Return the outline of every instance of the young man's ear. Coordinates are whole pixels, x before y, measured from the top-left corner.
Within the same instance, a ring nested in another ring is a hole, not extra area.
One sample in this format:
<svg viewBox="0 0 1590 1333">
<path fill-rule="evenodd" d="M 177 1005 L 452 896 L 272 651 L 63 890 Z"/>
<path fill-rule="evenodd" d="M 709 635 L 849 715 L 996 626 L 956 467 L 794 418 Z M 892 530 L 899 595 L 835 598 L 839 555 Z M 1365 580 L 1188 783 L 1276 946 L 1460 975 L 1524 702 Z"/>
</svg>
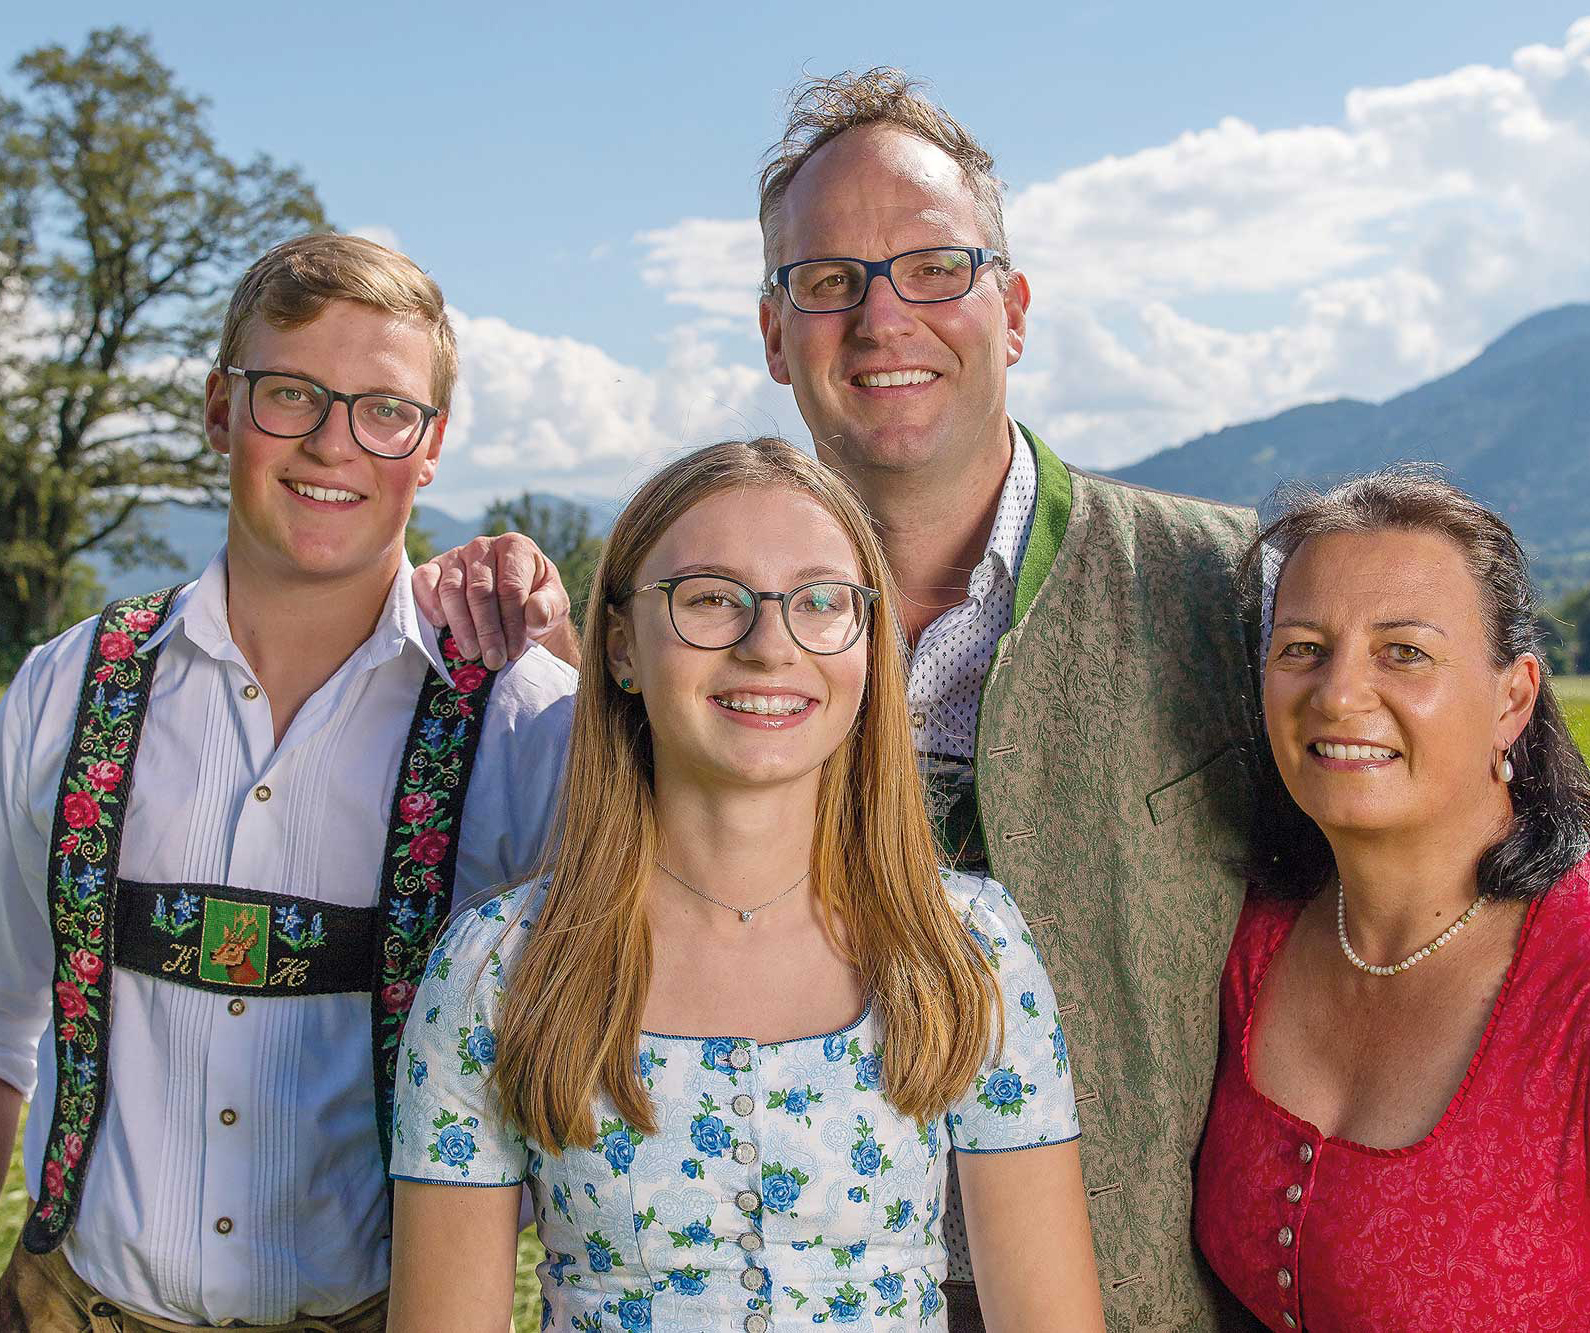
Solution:
<svg viewBox="0 0 1590 1333">
<path fill-rule="evenodd" d="M 205 433 L 210 449 L 223 456 L 230 454 L 231 397 L 232 376 L 218 367 L 213 367 L 206 377 L 203 419 Z"/>
<path fill-rule="evenodd" d="M 444 413 L 434 419 L 427 433 L 425 448 L 425 458 L 422 464 L 417 485 L 423 487 L 430 484 L 436 473 L 442 448 L 445 430 L 448 419 Z"/>
</svg>

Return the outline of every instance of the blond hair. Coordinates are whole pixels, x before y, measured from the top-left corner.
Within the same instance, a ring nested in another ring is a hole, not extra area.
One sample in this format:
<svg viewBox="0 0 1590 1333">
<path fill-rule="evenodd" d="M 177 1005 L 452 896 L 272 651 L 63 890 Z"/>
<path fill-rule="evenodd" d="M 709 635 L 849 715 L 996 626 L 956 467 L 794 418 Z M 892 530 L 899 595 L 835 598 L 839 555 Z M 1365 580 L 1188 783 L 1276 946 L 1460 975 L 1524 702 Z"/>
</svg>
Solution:
<svg viewBox="0 0 1590 1333">
<path fill-rule="evenodd" d="M 866 647 L 869 679 L 855 725 L 822 769 L 810 869 L 818 904 L 861 977 L 883 1037 L 883 1091 L 891 1106 L 923 1123 L 943 1113 L 971 1084 L 1004 1012 L 990 966 L 945 894 L 911 740 L 903 669 L 886 561 L 861 504 L 839 477 L 784 440 L 766 438 L 711 445 L 669 465 L 642 486 L 613 527 L 594 579 L 548 893 L 539 921 L 506 990 L 499 1016 L 494 1088 L 507 1119 L 548 1152 L 595 1141 L 593 1100 L 604 1091 L 626 1122 L 645 1134 L 656 1131 L 655 1110 L 637 1069 L 642 1013 L 650 989 L 653 954 L 644 901 L 659 843 L 650 743 L 643 701 L 617 687 L 605 665 L 611 599 L 629 590 L 640 563 L 668 528 L 694 505 L 725 490 L 753 487 L 791 488 L 815 499 L 843 529 L 856 552 L 863 580 L 883 591 Z"/>
<path fill-rule="evenodd" d="M 431 404 L 447 413 L 457 376 L 458 360 L 456 341 L 439 286 L 408 257 L 364 238 L 333 233 L 315 233 L 294 238 L 271 249 L 250 267 L 233 292 L 223 325 L 217 361 L 222 368 L 239 364 L 240 348 L 250 321 L 257 317 L 280 329 L 295 329 L 314 321 L 331 300 L 347 300 L 412 320 L 428 329 L 432 345 Z"/>
<path fill-rule="evenodd" d="M 796 174 L 820 148 L 846 131 L 870 125 L 883 125 L 903 131 L 943 150 L 961 169 L 984 232 L 981 242 L 1010 259 L 1002 208 L 1003 183 L 994 173 L 994 158 L 960 123 L 922 94 L 922 85 L 898 69 L 881 65 L 859 73 L 845 71 L 828 78 L 810 80 L 792 89 L 788 119 L 782 139 L 766 152 L 759 184 L 759 218 L 763 235 L 765 272 L 770 273 L 778 266 L 778 237 L 782 202 Z"/>
</svg>

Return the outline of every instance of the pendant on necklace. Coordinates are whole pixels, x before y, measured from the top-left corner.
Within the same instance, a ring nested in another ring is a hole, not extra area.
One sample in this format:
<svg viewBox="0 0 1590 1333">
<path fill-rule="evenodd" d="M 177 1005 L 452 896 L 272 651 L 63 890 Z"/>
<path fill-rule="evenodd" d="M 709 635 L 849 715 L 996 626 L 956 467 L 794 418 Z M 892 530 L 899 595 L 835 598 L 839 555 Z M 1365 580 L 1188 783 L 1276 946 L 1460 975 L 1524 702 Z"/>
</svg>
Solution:
<svg viewBox="0 0 1590 1333">
<path fill-rule="evenodd" d="M 751 922 L 753 915 L 753 911 L 741 911 L 740 916 L 742 922 Z"/>
</svg>

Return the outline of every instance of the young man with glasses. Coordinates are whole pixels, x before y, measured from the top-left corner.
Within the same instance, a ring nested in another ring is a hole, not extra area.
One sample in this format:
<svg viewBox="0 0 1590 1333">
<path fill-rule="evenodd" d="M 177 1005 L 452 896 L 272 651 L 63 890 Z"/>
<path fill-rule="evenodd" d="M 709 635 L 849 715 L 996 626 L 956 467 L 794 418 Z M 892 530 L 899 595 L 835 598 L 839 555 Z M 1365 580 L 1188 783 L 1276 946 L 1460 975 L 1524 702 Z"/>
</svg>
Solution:
<svg viewBox="0 0 1590 1333">
<path fill-rule="evenodd" d="M 1244 894 L 1238 864 L 1245 850 L 1258 734 L 1254 669 L 1259 617 L 1234 586 L 1233 565 L 1255 530 L 1253 512 L 1135 488 L 1070 468 L 1006 412 L 1006 373 L 1023 351 L 1031 286 L 1009 263 L 999 184 L 988 152 L 896 70 L 879 69 L 806 85 L 762 176 L 760 213 L 768 278 L 759 310 L 770 374 L 791 386 L 819 456 L 854 484 L 876 522 L 900 591 L 916 742 L 949 856 L 962 868 L 986 868 L 1013 892 L 1049 965 L 1074 1063 L 1093 1236 L 1110 1329 L 1201 1330 L 1248 1325 L 1218 1290 L 1191 1239 L 1192 1161 L 1199 1143 L 1217 1056 L 1218 979 Z M 969 1258 L 953 1201 L 944 1228 L 951 1251 L 950 1330 L 982 1328 Z"/>
<path fill-rule="evenodd" d="M 384 1166 L 398 1037 L 433 938 L 452 905 L 531 868 L 547 831 L 570 720 L 573 672 L 538 649 L 495 676 L 467 662 L 415 612 L 403 534 L 416 491 L 436 475 L 456 369 L 456 348 L 438 287 L 407 258 L 358 238 L 318 234 L 279 246 L 253 265 L 234 294 L 205 392 L 204 431 L 230 468 L 228 541 L 194 584 L 117 603 L 31 654 L 0 705 L 0 1153 L 9 1154 L 22 1100 L 38 1084 L 23 1151 L 32 1212 L 0 1285 L 0 1326 L 8 1330 L 204 1328 L 230 1324 L 375 1332 L 384 1326 L 390 1226 Z"/>
</svg>

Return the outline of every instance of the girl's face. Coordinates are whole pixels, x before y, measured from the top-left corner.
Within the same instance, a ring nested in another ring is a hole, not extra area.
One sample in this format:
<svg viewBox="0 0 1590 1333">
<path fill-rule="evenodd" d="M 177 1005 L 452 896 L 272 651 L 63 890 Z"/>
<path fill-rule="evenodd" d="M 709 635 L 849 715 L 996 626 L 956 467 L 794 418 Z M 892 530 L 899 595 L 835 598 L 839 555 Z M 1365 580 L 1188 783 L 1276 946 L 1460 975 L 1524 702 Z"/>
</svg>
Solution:
<svg viewBox="0 0 1590 1333">
<path fill-rule="evenodd" d="M 865 690 L 870 629 L 843 651 L 824 656 L 802 648 L 791 635 L 776 601 L 761 601 L 750 634 L 730 648 L 704 649 L 685 643 L 670 620 L 668 593 L 657 589 L 636 593 L 612 618 L 607 643 L 609 670 L 643 696 L 651 732 L 657 783 L 681 782 L 714 790 L 801 786 L 815 792 L 822 764 L 839 748 L 855 721 Z M 697 503 L 670 526 L 642 561 L 633 578 L 633 587 L 692 574 L 724 575 L 755 591 L 786 592 L 818 580 L 865 584 L 855 552 L 839 523 L 812 496 L 788 486 L 726 490 Z M 732 620 L 737 608 L 722 588 L 697 580 L 675 591 L 675 614 L 681 625 L 708 624 L 715 615 Z M 807 636 L 838 614 L 834 595 L 818 588 L 804 593 L 790 612 Z"/>
</svg>

